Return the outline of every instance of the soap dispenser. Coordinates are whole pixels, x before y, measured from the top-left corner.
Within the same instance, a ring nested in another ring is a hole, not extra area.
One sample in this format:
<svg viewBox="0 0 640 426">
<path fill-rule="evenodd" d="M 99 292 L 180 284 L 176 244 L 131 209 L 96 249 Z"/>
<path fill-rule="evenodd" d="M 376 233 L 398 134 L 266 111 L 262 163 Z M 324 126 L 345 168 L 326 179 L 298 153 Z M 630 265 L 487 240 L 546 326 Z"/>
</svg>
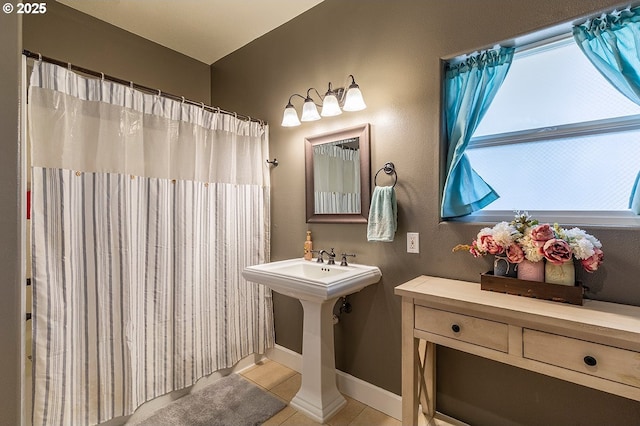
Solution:
<svg viewBox="0 0 640 426">
<path fill-rule="evenodd" d="M 304 243 L 304 259 L 307 260 L 312 260 L 312 254 L 313 244 L 311 238 L 311 231 L 307 231 L 306 241 Z"/>
</svg>

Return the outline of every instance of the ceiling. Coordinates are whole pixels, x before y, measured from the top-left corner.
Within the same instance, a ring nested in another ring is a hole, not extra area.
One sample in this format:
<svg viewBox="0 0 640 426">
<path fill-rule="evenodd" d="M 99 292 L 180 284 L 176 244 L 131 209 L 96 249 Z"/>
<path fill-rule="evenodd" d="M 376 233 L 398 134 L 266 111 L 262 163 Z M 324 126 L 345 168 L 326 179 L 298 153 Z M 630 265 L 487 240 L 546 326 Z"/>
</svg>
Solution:
<svg viewBox="0 0 640 426">
<path fill-rule="evenodd" d="M 322 2 L 322 0 L 98 0 L 56 0 L 61 3 L 147 39 L 205 63 L 210 64 L 243 46 Z"/>
</svg>

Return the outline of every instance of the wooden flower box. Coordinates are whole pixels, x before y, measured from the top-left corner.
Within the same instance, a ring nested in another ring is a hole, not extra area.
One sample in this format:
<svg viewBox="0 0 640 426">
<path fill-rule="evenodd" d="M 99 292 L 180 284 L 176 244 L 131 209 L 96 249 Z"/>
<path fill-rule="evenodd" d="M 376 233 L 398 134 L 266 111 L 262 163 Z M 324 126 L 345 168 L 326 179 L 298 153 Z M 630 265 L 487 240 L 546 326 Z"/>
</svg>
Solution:
<svg viewBox="0 0 640 426">
<path fill-rule="evenodd" d="M 570 286 L 533 281 L 523 280 L 515 278 L 493 275 L 493 270 L 481 275 L 481 289 L 515 295 L 542 299 L 578 305 L 583 305 L 583 300 L 584 288 L 579 281 L 574 286 Z"/>
</svg>

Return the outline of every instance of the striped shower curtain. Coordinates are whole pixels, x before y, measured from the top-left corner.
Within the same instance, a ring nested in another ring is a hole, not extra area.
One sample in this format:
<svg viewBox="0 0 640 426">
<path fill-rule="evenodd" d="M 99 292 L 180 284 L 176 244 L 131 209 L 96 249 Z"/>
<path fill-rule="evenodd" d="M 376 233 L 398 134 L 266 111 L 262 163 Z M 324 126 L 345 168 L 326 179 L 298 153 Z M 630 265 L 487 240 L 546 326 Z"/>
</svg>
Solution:
<svg viewBox="0 0 640 426">
<path fill-rule="evenodd" d="M 29 132 L 32 149 L 33 385 L 33 425 L 90 425 L 132 413 L 142 403 L 173 390 L 184 388 L 216 370 L 229 367 L 248 354 L 261 353 L 274 344 L 271 292 L 267 288 L 244 281 L 240 273 L 245 266 L 269 261 L 269 176 L 264 159 L 268 158 L 268 127 L 98 79 L 90 79 L 49 63 L 35 62 L 29 93 Z"/>
<path fill-rule="evenodd" d="M 314 198 L 315 214 L 361 213 L 360 178 L 360 150 L 342 147 L 342 141 L 336 143 L 320 144 L 313 147 L 314 176 Z"/>
</svg>

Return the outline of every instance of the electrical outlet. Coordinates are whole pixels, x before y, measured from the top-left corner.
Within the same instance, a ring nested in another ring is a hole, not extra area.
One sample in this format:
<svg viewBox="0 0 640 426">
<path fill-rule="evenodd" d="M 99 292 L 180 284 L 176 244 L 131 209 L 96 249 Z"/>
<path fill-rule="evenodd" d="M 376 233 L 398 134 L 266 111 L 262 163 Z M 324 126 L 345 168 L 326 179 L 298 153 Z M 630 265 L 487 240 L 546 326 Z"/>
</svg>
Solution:
<svg viewBox="0 0 640 426">
<path fill-rule="evenodd" d="M 410 253 L 419 253 L 419 233 L 409 232 L 407 234 L 407 252 Z"/>
</svg>

